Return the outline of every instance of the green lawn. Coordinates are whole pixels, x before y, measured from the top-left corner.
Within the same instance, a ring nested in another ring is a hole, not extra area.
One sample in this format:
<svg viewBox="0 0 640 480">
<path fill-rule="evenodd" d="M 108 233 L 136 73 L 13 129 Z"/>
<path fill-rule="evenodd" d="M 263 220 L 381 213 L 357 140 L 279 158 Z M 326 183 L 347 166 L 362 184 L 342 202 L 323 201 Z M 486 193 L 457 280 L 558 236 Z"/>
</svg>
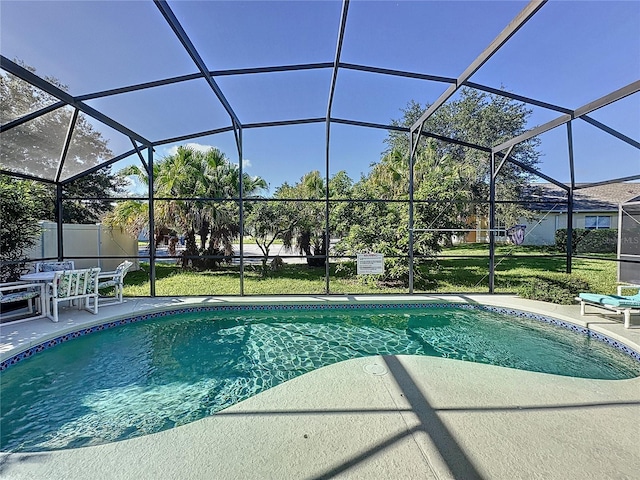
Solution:
<svg viewBox="0 0 640 480">
<path fill-rule="evenodd" d="M 488 245 L 464 245 L 449 248 L 440 253 L 436 267 L 432 261 L 423 268 L 426 284 L 416 286 L 415 292 L 488 292 Z M 565 257 L 544 247 L 529 247 L 499 246 L 496 251 L 496 263 L 495 288 L 497 293 L 517 293 L 519 286 L 528 281 L 541 275 L 563 277 L 565 270 Z M 204 295 L 240 295 L 240 278 L 238 266 L 226 266 L 217 271 L 194 272 L 186 271 L 172 264 L 158 263 L 156 267 L 156 296 Z M 248 295 L 291 294 L 325 294 L 325 269 L 303 265 L 286 265 L 279 271 L 273 272 L 266 278 L 261 277 L 257 266 L 245 265 L 244 293 Z M 573 274 L 588 282 L 592 291 L 604 293 L 615 293 L 617 263 L 598 259 L 573 259 Z M 406 288 L 381 287 L 364 283 L 336 272 L 333 264 L 330 270 L 330 289 L 333 294 L 406 293 Z M 143 264 L 143 270 L 129 273 L 125 279 L 125 296 L 148 296 L 150 291 L 148 274 L 149 264 Z"/>
<path fill-rule="evenodd" d="M 566 256 L 547 247 L 518 246 L 506 245 L 496 247 L 495 270 L 495 291 L 501 293 L 515 293 L 522 284 L 540 275 L 556 277 L 564 274 L 566 270 Z M 427 276 L 435 281 L 434 290 L 440 292 L 475 292 L 488 290 L 488 261 L 489 249 L 488 245 L 476 245 L 457 246 L 442 252 L 438 261 L 440 268 Z M 597 254 L 594 259 L 572 259 L 572 274 L 588 282 L 593 291 L 604 293 L 615 293 L 616 287 L 617 267 L 615 262 L 606 261 L 616 256 Z"/>
</svg>

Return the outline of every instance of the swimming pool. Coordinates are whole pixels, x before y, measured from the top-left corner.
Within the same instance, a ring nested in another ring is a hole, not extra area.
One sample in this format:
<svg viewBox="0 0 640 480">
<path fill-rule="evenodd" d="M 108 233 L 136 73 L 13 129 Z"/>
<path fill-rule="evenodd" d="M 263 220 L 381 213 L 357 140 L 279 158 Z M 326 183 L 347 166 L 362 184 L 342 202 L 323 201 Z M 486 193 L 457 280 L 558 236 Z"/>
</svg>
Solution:
<svg viewBox="0 0 640 480">
<path fill-rule="evenodd" d="M 418 304 L 401 306 L 357 304 L 358 308 L 280 307 L 208 309 L 199 307 L 183 313 L 162 312 L 109 323 L 64 336 L 40 347 L 55 346 L 5 369 L 1 375 L 0 422 L 0 450 L 5 451 L 40 451 L 93 445 L 135 437 L 186 424 L 214 413 L 280 383 L 326 365 L 359 356 L 395 354 L 429 355 L 555 374 L 590 378 L 619 379 L 640 376 L 640 362 L 599 340 L 546 323 L 552 319 L 507 310 L 470 306 Z M 86 336 L 92 329 L 104 331 Z"/>
</svg>

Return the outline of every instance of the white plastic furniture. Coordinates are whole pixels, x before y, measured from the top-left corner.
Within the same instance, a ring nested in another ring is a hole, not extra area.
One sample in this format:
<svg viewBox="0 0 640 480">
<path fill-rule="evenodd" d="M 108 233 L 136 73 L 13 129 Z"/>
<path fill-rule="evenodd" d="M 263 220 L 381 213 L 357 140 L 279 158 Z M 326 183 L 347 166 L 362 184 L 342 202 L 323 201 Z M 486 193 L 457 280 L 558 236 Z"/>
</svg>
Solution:
<svg viewBox="0 0 640 480">
<path fill-rule="evenodd" d="M 57 262 L 48 261 L 42 262 L 37 262 L 35 265 L 35 273 L 55 271 L 72 270 L 74 269 L 74 261 L 70 260 L 65 260 L 67 261 Z"/>
<path fill-rule="evenodd" d="M 46 316 L 47 311 L 44 284 L 39 283 L 11 282 L 9 283 L 0 284 L 0 307 L 1 305 L 0 316 L 4 319 L 36 319 Z M 27 300 L 27 311 L 26 318 L 22 312 L 8 314 L 6 312 L 4 306 L 13 303 Z M 38 310 L 34 309 L 34 300 L 39 299 L 38 306 Z"/>
<path fill-rule="evenodd" d="M 84 308 L 94 314 L 98 314 L 98 275 L 101 268 L 91 268 L 85 269 L 62 271 L 55 271 L 53 281 L 48 284 L 49 294 L 51 305 L 51 312 L 50 317 L 53 322 L 58 322 L 58 303 L 66 301 L 73 301 L 78 300 L 78 309 Z M 91 307 L 91 299 L 93 299 L 93 307 Z"/>
<path fill-rule="evenodd" d="M 580 302 L 581 308 L 580 313 L 582 316 L 586 315 L 585 309 L 586 305 L 589 305 L 609 310 L 619 315 L 624 315 L 624 328 L 630 328 L 631 314 L 640 313 L 640 288 L 635 295 L 626 296 L 618 295 L 608 295 L 588 293 L 580 293 L 576 300 Z"/>
<path fill-rule="evenodd" d="M 98 277 L 98 289 L 114 287 L 115 300 L 107 303 L 101 303 L 101 306 L 104 306 L 123 303 L 123 286 L 124 279 L 129 269 L 134 264 L 129 261 L 124 261 L 119 264 L 115 271 L 101 272 Z"/>
<path fill-rule="evenodd" d="M 629 289 L 634 290 L 638 290 L 636 291 L 640 292 L 640 284 L 625 284 L 623 285 L 618 285 L 617 288 L 617 295 L 621 296 L 623 292 L 623 290 Z"/>
</svg>

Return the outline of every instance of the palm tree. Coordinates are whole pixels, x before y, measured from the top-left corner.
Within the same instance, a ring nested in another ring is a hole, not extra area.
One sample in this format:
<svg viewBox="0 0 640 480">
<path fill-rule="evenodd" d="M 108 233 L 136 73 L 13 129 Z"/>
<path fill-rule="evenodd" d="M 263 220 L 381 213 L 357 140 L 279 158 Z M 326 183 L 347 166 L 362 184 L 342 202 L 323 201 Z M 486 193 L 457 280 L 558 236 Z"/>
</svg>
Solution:
<svg viewBox="0 0 640 480">
<path fill-rule="evenodd" d="M 167 198 L 185 196 L 186 186 L 192 177 L 190 164 L 193 150 L 179 146 L 177 153 L 154 163 L 153 169 L 154 187 L 154 197 L 161 198 Z M 188 203 L 180 200 L 160 200 L 155 202 L 154 214 L 155 226 L 153 234 L 157 245 L 163 236 L 162 232 L 174 230 L 183 231 L 187 228 Z M 126 224 L 135 225 L 138 229 L 140 224 L 148 225 L 148 206 L 136 209 L 138 215 L 144 218 L 129 219 L 122 225 L 122 217 L 127 213 L 131 214 L 133 206 L 126 202 L 122 206 L 118 205 L 109 217 L 108 221 L 114 224 L 119 224 L 126 228 Z M 142 183 L 149 186 L 149 179 L 147 171 L 135 166 L 128 166 L 118 173 L 122 176 L 134 176 Z"/>
<path fill-rule="evenodd" d="M 158 238 L 160 231 L 168 229 L 184 232 L 187 239 L 187 247 L 183 266 L 188 265 L 187 256 L 196 257 L 202 251 L 211 256 L 223 251 L 224 255 L 232 255 L 232 242 L 239 234 L 239 218 L 237 204 L 225 200 L 239 197 L 240 180 L 239 167 L 231 163 L 221 150 L 213 148 L 203 152 L 180 146 L 175 154 L 164 158 L 154 164 L 153 172 L 154 182 L 154 197 L 167 199 L 155 201 L 154 213 L 156 222 L 154 235 Z M 136 219 L 132 220 L 127 216 L 135 213 L 130 201 L 116 207 L 109 220 L 113 224 L 124 226 L 135 225 L 137 229 L 148 224 L 148 205 L 146 212 L 142 206 L 135 211 Z M 243 174 L 243 191 L 245 197 L 249 197 L 268 187 L 263 179 Z M 146 172 L 135 166 L 124 168 L 119 174 L 125 176 L 135 176 L 144 184 L 149 184 L 149 178 Z M 196 232 L 200 237 L 200 251 L 195 242 Z M 207 236 L 209 240 L 209 247 L 205 250 Z M 211 265 L 219 262 L 207 262 Z"/>
<path fill-rule="evenodd" d="M 205 152 L 196 152 L 194 156 L 194 166 L 196 182 L 195 192 L 196 196 L 216 200 L 205 202 L 197 202 L 194 209 L 194 226 L 201 237 L 201 248 L 204 249 L 207 236 L 209 236 L 209 245 L 207 249 L 207 254 L 212 255 L 216 252 L 222 252 L 226 257 L 233 254 L 232 243 L 238 236 L 240 232 L 239 219 L 239 212 L 237 203 L 222 200 L 239 198 L 240 186 L 240 171 L 239 166 L 230 162 L 223 152 L 217 149 L 213 148 Z M 252 177 L 244 172 L 242 177 L 243 191 L 243 198 L 249 198 L 267 187 L 266 181 L 259 177 Z"/>
<path fill-rule="evenodd" d="M 316 256 L 322 256 L 326 255 L 325 240 L 325 205 L 323 201 L 325 194 L 325 184 L 320 172 L 316 170 L 305 174 L 296 185 L 290 186 L 286 184 L 278 189 L 276 196 L 280 198 L 298 198 L 302 200 L 318 200 L 317 202 L 303 201 L 296 204 L 296 214 L 297 220 L 294 225 L 295 227 L 283 234 L 283 243 L 285 248 L 292 249 L 294 244 L 300 254 L 306 254 L 308 266 L 325 266 L 325 258 L 312 258 Z"/>
</svg>

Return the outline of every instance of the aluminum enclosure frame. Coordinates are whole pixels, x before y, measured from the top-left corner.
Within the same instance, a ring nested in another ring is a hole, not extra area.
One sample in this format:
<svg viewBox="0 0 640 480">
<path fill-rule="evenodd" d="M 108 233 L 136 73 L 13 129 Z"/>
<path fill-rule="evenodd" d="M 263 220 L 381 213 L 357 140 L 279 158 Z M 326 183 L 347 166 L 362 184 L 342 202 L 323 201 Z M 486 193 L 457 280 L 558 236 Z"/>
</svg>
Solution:
<svg viewBox="0 0 640 480">
<path fill-rule="evenodd" d="M 469 81 L 474 73 L 509 41 L 513 35 L 543 7 L 547 0 L 532 0 L 523 9 L 473 62 L 456 78 L 452 78 L 341 62 L 340 58 L 347 23 L 349 0 L 343 1 L 334 62 L 286 65 L 228 70 L 210 70 L 165 0 L 153 1 L 193 61 L 199 73 L 175 77 L 77 96 L 72 96 L 1 55 L 0 68 L 58 99 L 54 104 L 0 126 L 0 133 L 8 131 L 34 119 L 67 105 L 73 108 L 73 117 L 63 146 L 55 179 L 46 179 L 0 168 L 0 174 L 55 184 L 57 193 L 58 229 L 58 256 L 60 261 L 64 257 L 61 223 L 64 185 L 135 154 L 149 173 L 153 170 L 153 147 L 166 144 L 233 131 L 238 149 L 240 174 L 240 196 L 237 200 L 240 206 L 240 294 L 244 295 L 243 277 L 244 267 L 243 242 L 242 134 L 244 129 L 316 123 L 325 123 L 326 148 L 325 167 L 325 208 L 326 216 L 324 245 L 326 258 L 325 293 L 329 294 L 329 177 L 331 124 L 341 124 L 409 133 L 410 140 L 409 213 L 409 292 L 413 293 L 414 196 L 413 175 L 414 160 L 420 137 L 429 137 L 485 152 L 490 165 L 489 196 L 490 219 L 489 293 L 494 293 L 495 229 L 495 186 L 501 167 L 508 162 L 567 191 L 568 214 L 567 273 L 571 271 L 571 239 L 573 194 L 576 189 L 640 179 L 640 174 L 576 186 L 573 154 L 572 121 L 579 119 L 640 150 L 640 141 L 631 138 L 588 116 L 593 111 L 640 91 L 639 80 L 575 109 L 571 109 Z M 88 100 L 192 80 L 204 78 L 228 114 L 231 125 L 216 129 L 152 141 L 83 103 Z M 281 121 L 243 124 L 213 77 L 311 70 L 332 68 L 326 115 L 324 118 L 306 118 Z M 426 120 L 442 106 L 457 90 L 464 86 L 561 113 L 560 116 L 499 145 L 481 146 L 423 131 Z M 339 70 L 351 70 L 449 84 L 446 90 L 421 116 L 410 128 L 406 128 L 332 117 L 332 107 Z M 133 149 L 63 180 L 61 175 L 76 120 L 80 111 L 130 138 Z M 571 180 L 568 185 L 518 161 L 510 156 L 513 146 L 566 124 L 569 155 L 568 162 Z M 155 296 L 155 244 L 150 251 L 151 277 L 151 296 Z M 153 180 L 150 174 L 148 201 L 150 206 L 150 229 L 154 226 L 153 201 Z M 143 156 L 143 150 L 147 150 L 147 163 Z"/>
</svg>

